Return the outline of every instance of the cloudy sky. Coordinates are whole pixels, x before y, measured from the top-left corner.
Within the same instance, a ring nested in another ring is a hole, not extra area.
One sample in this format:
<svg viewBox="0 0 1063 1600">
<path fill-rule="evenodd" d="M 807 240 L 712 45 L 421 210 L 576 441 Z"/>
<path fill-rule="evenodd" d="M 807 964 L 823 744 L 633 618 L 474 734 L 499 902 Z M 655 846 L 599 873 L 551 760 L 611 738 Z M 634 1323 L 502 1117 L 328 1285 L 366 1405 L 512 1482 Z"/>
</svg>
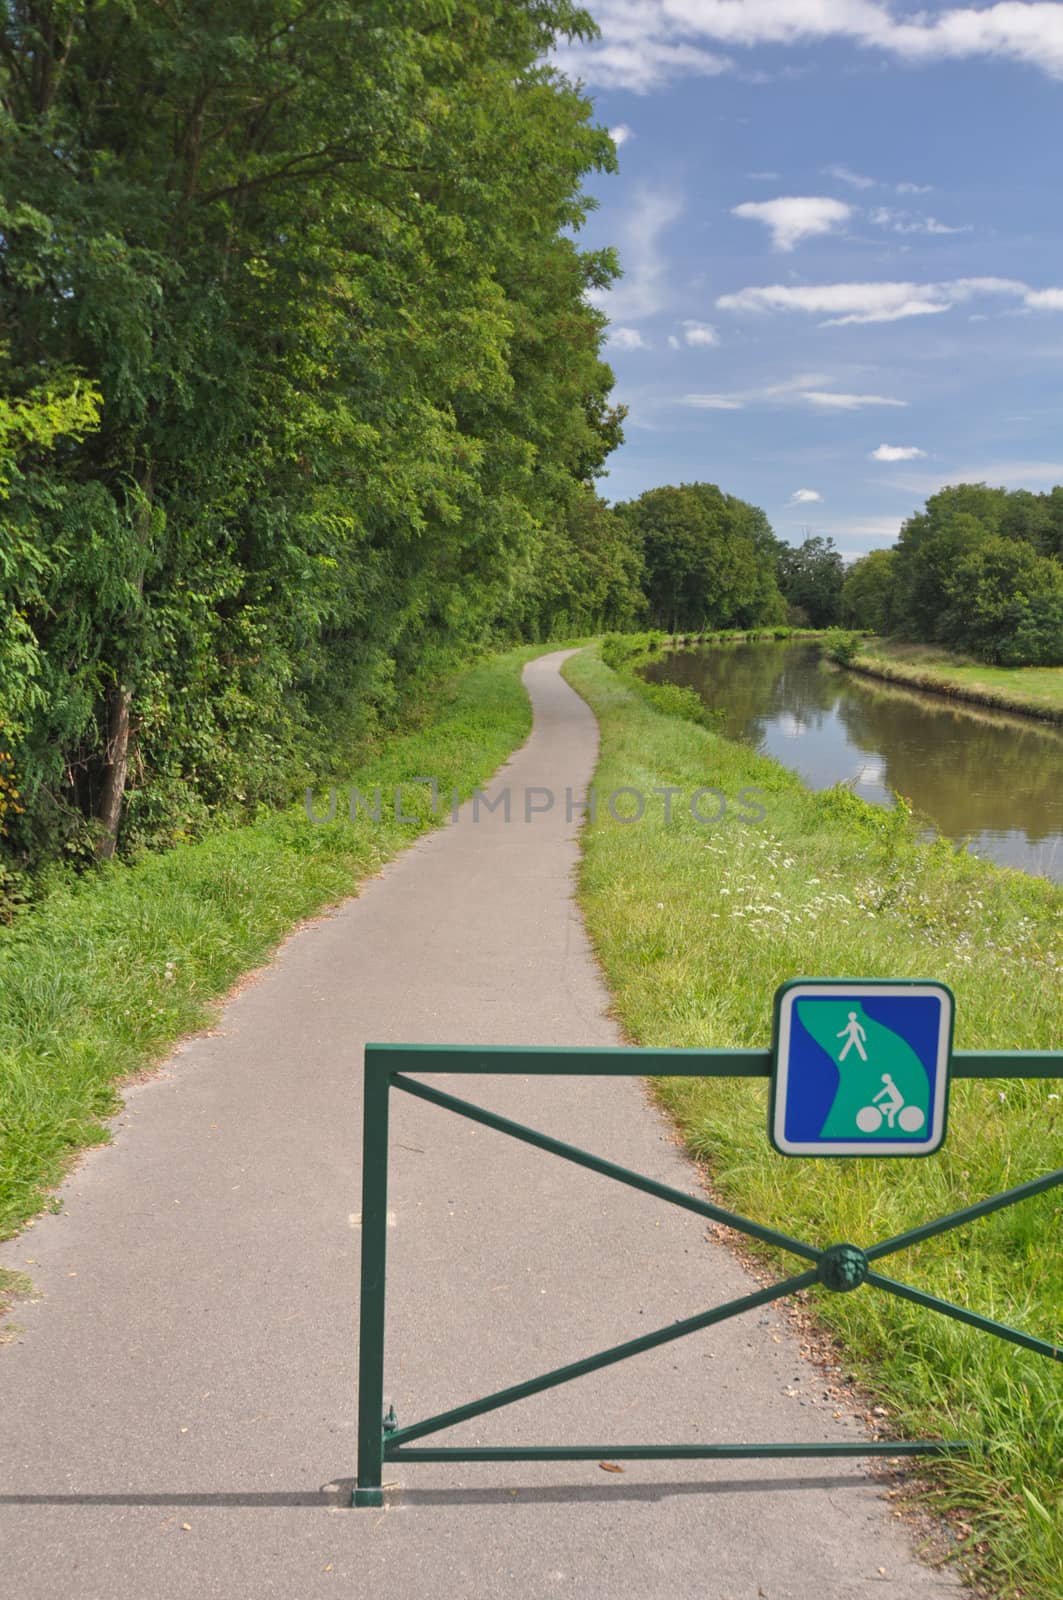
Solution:
<svg viewBox="0 0 1063 1600">
<path fill-rule="evenodd" d="M 1063 479 L 1063 4 L 1008 2 L 962 9 L 937 2 L 910 11 L 876 0 L 585 0 L 603 32 L 599 42 L 562 51 L 557 63 L 583 84 L 620 146 L 620 176 L 595 177 L 589 188 L 600 203 L 580 236 L 585 247 L 616 244 L 626 275 L 601 301 L 612 322 L 608 356 L 630 416 L 601 491 L 615 501 L 660 483 L 707 479 L 764 507 L 778 533 L 798 543 L 806 530 L 832 535 L 848 557 L 892 542 L 900 524 L 940 484 L 971 479 L 1041 490 Z"/>
</svg>

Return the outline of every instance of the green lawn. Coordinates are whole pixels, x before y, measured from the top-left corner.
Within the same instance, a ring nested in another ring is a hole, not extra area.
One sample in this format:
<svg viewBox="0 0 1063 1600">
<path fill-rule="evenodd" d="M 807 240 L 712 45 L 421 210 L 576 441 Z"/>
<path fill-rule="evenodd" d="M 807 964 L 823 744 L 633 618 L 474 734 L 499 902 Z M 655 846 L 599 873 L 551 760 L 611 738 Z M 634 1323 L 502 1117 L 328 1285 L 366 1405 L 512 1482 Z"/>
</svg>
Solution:
<svg viewBox="0 0 1063 1600">
<path fill-rule="evenodd" d="M 762 789 L 763 823 L 742 823 L 735 812 L 713 827 L 694 822 L 681 800 L 666 825 L 661 804 L 647 806 L 643 821 L 618 827 L 605 812 L 585 833 L 579 896 L 623 1026 L 636 1043 L 665 1046 L 765 1046 L 769 1040 L 771 997 L 778 983 L 798 975 L 912 976 L 944 979 L 957 995 L 956 1047 L 1060 1048 L 1063 1011 L 1063 889 L 953 852 L 948 844 L 919 845 L 906 810 L 870 807 L 844 789 L 813 794 L 780 765 L 689 721 L 658 709 L 589 652 L 571 659 L 564 671 L 600 719 L 602 742 L 596 790 L 717 787 L 733 801 L 747 785 Z M 1063 1595 L 1063 1366 L 869 1289 L 846 1295 L 812 1292 L 816 1313 L 844 1342 L 852 1369 L 881 1399 L 898 1434 L 984 1439 L 972 1459 L 934 1468 L 940 1503 L 964 1508 L 978 1565 L 1002 1593 L 1044 1600 Z M 820 1245 L 846 1240 L 865 1245 L 1061 1165 L 1063 1082 L 957 1083 L 946 1150 L 912 1162 L 836 1162 L 785 1159 L 770 1150 L 766 1130 L 767 1086 L 754 1080 L 674 1080 L 660 1090 L 694 1154 L 708 1165 L 718 1190 L 737 1208 Z M 894 1257 L 892 1274 L 1051 1340 L 1063 1335 L 1063 1202 L 1060 1189 Z"/>
<path fill-rule="evenodd" d="M 495 657 L 465 671 L 438 690 L 414 730 L 386 739 L 375 754 L 340 776 L 336 822 L 314 825 L 301 805 L 251 826 L 231 830 L 128 866 L 113 865 L 53 894 L 0 933 L 0 1237 L 6 1237 L 42 1206 L 75 1152 L 108 1136 L 102 1121 L 117 1108 L 120 1080 L 163 1057 L 178 1038 L 208 1022 L 214 1005 L 239 976 L 263 961 L 295 923 L 345 896 L 425 828 L 434 826 L 426 786 L 403 790 L 403 813 L 418 818 L 413 824 L 394 821 L 393 787 L 418 775 L 437 776 L 443 797 L 455 786 L 464 797 L 488 778 L 530 731 L 530 705 L 520 682 L 520 666 L 547 647 L 539 645 Z M 370 798 L 375 784 L 382 787 L 381 821 L 347 821 L 347 785 L 354 783 Z M 327 814 L 328 794 L 320 791 L 317 814 Z"/>
<path fill-rule="evenodd" d="M 1063 667 L 994 668 L 967 656 L 952 654 L 936 646 L 907 643 L 872 637 L 865 642 L 854 663 L 857 670 L 866 670 L 897 681 L 967 697 L 979 702 L 1034 714 L 1063 722 Z"/>
</svg>

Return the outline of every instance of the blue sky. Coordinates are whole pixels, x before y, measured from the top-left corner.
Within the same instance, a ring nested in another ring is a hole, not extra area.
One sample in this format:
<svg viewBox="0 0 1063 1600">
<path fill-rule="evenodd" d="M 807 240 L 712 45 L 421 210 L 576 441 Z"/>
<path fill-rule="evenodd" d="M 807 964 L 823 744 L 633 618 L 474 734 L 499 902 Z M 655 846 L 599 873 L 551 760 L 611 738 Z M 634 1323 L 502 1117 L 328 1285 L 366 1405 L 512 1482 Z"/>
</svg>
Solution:
<svg viewBox="0 0 1063 1600">
<path fill-rule="evenodd" d="M 600 302 L 612 321 L 607 356 L 617 375 L 615 397 L 630 407 L 625 440 L 599 487 L 609 500 L 625 499 L 661 483 L 706 479 L 763 507 L 780 536 L 798 543 L 806 531 L 831 535 L 848 559 L 893 542 L 900 524 L 942 483 L 979 480 L 1042 491 L 1063 478 L 1063 4 L 1008 3 L 960 10 L 941 3 L 910 12 L 873 0 L 589 0 L 603 36 L 596 44 L 562 50 L 556 62 L 583 85 L 620 144 L 620 176 L 595 176 L 588 188 L 600 204 L 579 237 L 586 247 L 616 244 L 626 275 Z"/>
</svg>

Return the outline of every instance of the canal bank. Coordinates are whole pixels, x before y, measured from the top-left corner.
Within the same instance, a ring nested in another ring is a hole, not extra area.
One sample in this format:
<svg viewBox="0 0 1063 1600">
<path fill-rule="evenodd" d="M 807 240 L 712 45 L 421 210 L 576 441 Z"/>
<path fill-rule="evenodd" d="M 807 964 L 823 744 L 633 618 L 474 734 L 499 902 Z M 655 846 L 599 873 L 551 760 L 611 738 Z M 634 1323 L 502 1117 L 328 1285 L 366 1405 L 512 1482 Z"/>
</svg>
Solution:
<svg viewBox="0 0 1063 1600">
<path fill-rule="evenodd" d="M 871 805 L 843 787 L 814 793 L 779 762 L 703 727 L 653 709 L 628 682 L 586 652 L 565 666 L 566 677 L 591 704 L 602 732 L 597 786 L 759 788 L 766 815 L 758 826 L 728 816 L 709 830 L 678 810 L 667 825 L 659 811 L 625 827 L 602 816 L 585 831 L 579 898 L 627 1035 L 644 1045 L 764 1046 L 770 1030 L 770 999 L 777 984 L 800 973 L 939 978 L 957 994 L 957 1047 L 1056 1048 L 1063 1003 L 1063 890 L 1043 880 L 994 868 L 940 840 L 926 845 L 906 808 Z M 847 1367 L 876 1395 L 885 1429 L 993 1441 L 967 1461 L 937 1468 L 927 1493 L 933 1505 L 957 1507 L 979 1569 L 1000 1594 L 1046 1595 L 1063 1594 L 1063 1514 L 1058 1477 L 1063 1441 L 1059 1366 L 913 1308 L 857 1294 L 816 1301 L 817 1319 L 842 1341 Z M 691 1149 L 729 1202 L 773 1225 L 854 1240 L 882 1237 L 1056 1167 L 1063 1122 L 1059 1084 L 957 1084 L 946 1150 L 921 1162 L 843 1164 L 787 1161 L 768 1148 L 764 1087 L 716 1080 L 666 1083 L 662 1095 Z M 1051 1339 L 1058 1338 L 1063 1276 L 1057 1247 L 1063 1213 L 1057 1192 L 908 1252 L 897 1272 L 903 1279 Z"/>
<path fill-rule="evenodd" d="M 852 671 L 967 703 L 994 708 L 1052 723 L 1063 724 L 1063 667 L 1015 668 L 993 667 L 966 657 L 954 656 L 935 647 L 872 637 L 846 665 Z"/>
</svg>

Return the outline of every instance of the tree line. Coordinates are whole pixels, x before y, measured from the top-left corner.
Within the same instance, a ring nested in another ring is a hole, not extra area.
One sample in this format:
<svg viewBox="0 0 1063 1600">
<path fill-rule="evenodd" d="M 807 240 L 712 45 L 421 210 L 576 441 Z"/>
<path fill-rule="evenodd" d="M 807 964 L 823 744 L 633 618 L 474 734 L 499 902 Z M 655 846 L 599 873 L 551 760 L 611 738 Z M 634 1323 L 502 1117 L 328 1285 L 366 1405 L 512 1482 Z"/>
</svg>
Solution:
<svg viewBox="0 0 1063 1600">
<path fill-rule="evenodd" d="M 811 534 L 796 546 L 777 539 L 763 511 L 705 482 L 653 489 L 613 509 L 629 533 L 639 562 L 647 621 L 672 633 L 785 624 L 821 629 L 839 625 L 945 646 L 1006 666 L 1063 665 L 1063 486 L 1042 494 L 965 483 L 942 489 L 903 524 L 895 547 L 874 551 L 847 567 L 832 538 Z"/>
<path fill-rule="evenodd" d="M 1010 666 L 1063 665 L 1063 486 L 1042 494 L 988 487 L 984 484 L 962 484 L 943 489 L 929 499 L 924 510 L 905 521 L 894 548 L 875 551 L 855 563 L 846 575 L 841 600 L 842 617 L 849 625 L 969 652 L 988 663 Z"/>
<path fill-rule="evenodd" d="M 645 616 L 651 625 L 675 633 L 788 624 L 822 629 L 838 621 L 844 577 L 844 560 L 831 539 L 812 535 L 795 547 L 777 538 L 763 509 L 723 492 L 716 484 L 697 482 L 651 489 L 634 500 L 617 504 L 613 509 L 626 528 L 640 563 Z"/>
<path fill-rule="evenodd" d="M 398 711 L 419 684 L 475 645 L 558 630 L 625 626 L 641 605 L 637 556 L 593 485 L 623 434 L 601 348 L 605 318 L 585 297 L 618 275 L 614 252 L 581 250 L 574 238 L 589 209 L 585 175 L 616 168 L 615 146 L 576 87 L 540 63 L 554 40 L 594 34 L 589 16 L 566 0 L 12 0 L 0 14 L 0 828 L 9 876 L 56 858 L 87 859 L 194 835 L 211 821 L 282 802 Z"/>
</svg>

